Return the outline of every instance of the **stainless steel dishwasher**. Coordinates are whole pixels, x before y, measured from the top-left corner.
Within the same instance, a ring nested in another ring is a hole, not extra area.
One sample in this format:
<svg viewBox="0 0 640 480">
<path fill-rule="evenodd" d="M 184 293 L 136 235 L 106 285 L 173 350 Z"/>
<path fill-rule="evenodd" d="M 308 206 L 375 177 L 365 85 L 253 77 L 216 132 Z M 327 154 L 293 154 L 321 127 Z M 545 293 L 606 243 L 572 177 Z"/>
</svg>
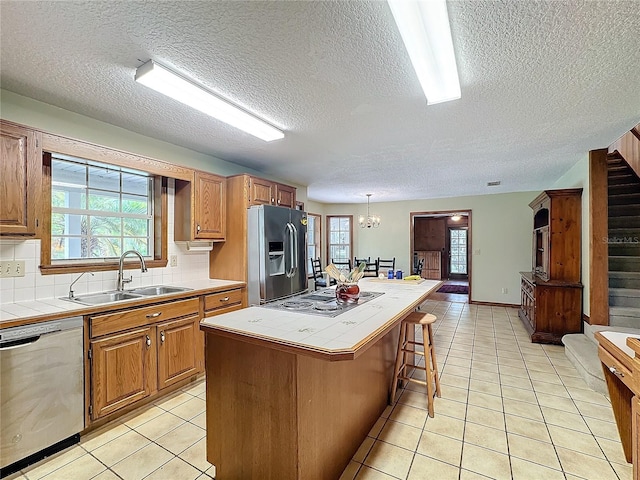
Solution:
<svg viewBox="0 0 640 480">
<path fill-rule="evenodd" d="M 17 466 L 23 467 L 58 449 L 78 441 L 78 435 L 84 428 L 83 324 L 81 316 L 0 330 L 0 475 L 5 476 Z"/>
</svg>

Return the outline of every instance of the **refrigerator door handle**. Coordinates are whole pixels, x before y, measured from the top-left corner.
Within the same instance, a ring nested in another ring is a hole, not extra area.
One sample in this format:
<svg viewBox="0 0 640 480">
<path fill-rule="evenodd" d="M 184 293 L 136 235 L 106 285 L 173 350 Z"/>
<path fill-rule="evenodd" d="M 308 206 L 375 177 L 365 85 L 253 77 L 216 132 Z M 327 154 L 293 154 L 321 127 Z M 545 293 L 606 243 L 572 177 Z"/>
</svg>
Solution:
<svg viewBox="0 0 640 480">
<path fill-rule="evenodd" d="M 292 224 L 288 222 L 286 226 L 288 244 L 286 247 L 286 251 L 289 257 L 289 263 L 290 267 L 286 271 L 285 273 L 288 278 L 291 278 L 294 274 L 294 269 L 293 246 L 293 235 Z"/>
<path fill-rule="evenodd" d="M 296 274 L 299 266 L 298 263 L 298 253 L 299 255 L 298 246 L 298 231 L 295 225 L 291 222 L 292 238 L 293 243 L 292 254 L 292 276 Z"/>
</svg>

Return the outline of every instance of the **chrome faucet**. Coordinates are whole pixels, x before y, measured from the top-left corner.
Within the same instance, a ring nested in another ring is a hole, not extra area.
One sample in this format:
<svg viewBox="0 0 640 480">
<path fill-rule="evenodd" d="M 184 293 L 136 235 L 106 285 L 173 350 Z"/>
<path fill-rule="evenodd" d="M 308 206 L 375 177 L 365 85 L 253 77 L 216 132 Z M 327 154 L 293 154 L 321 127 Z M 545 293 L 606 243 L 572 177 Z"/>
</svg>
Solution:
<svg viewBox="0 0 640 480">
<path fill-rule="evenodd" d="M 120 258 L 119 263 L 119 268 L 117 282 L 117 291 L 124 291 L 124 284 L 132 282 L 132 276 L 126 279 L 125 279 L 123 274 L 124 262 L 125 257 L 130 254 L 136 255 L 139 258 L 141 266 L 141 272 L 143 273 L 147 272 L 147 268 L 143 257 L 138 251 L 134 250 L 128 250 L 123 253 Z"/>
<path fill-rule="evenodd" d="M 88 273 L 92 276 L 94 276 L 94 273 L 92 272 L 83 272 L 72 282 L 69 288 L 69 292 L 68 297 L 69 299 L 73 299 L 75 298 L 74 295 L 73 287 L 76 282 L 86 273 Z"/>
</svg>

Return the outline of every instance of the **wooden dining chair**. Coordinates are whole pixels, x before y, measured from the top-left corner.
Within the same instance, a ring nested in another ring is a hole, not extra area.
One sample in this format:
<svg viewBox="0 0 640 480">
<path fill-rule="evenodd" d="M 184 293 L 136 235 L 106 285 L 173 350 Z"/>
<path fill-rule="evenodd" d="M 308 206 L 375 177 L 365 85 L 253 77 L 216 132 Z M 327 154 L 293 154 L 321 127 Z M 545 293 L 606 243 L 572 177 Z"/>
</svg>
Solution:
<svg viewBox="0 0 640 480">
<path fill-rule="evenodd" d="M 378 256 L 378 265 L 379 271 L 386 274 L 389 270 L 393 270 L 395 273 L 395 257 L 389 260 L 382 259 Z"/>
<path fill-rule="evenodd" d="M 323 271 L 320 258 L 312 259 L 312 273 L 314 281 L 315 290 L 318 290 L 318 288 L 325 288 L 332 285 L 336 285 L 336 280 L 330 277 L 325 277 L 322 273 Z M 329 285 L 327 285 L 327 278 L 329 278 Z"/>
<path fill-rule="evenodd" d="M 356 267 L 360 265 L 360 263 L 367 263 L 371 262 L 370 257 L 364 258 L 363 256 L 362 258 L 354 257 L 354 264 L 353 262 L 354 267 Z"/>
<path fill-rule="evenodd" d="M 346 270 L 351 271 L 352 267 L 351 261 L 350 259 L 342 260 L 336 260 L 332 258 L 332 263 L 340 270 Z"/>
<path fill-rule="evenodd" d="M 377 260 L 373 261 L 375 262 L 365 262 L 366 264 L 364 272 L 363 271 L 365 277 L 378 277 L 379 272 L 379 268 Z"/>
</svg>

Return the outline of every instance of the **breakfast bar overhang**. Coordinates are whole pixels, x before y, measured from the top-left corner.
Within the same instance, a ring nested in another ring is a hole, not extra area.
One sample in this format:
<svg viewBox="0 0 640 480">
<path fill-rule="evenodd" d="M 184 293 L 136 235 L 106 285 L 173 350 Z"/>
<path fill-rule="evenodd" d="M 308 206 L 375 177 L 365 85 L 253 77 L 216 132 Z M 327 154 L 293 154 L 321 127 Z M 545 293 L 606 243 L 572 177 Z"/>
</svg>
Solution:
<svg viewBox="0 0 640 480">
<path fill-rule="evenodd" d="M 333 318 L 259 307 L 253 307 L 202 320 L 201 328 L 205 333 L 207 428 L 207 460 L 216 467 L 216 478 L 220 480 L 273 479 L 334 480 L 338 478 L 388 404 L 400 322 L 420 305 L 442 282 L 426 280 L 418 284 L 396 280 L 363 279 L 360 283 L 361 291 L 384 292 L 381 296 Z"/>
</svg>

